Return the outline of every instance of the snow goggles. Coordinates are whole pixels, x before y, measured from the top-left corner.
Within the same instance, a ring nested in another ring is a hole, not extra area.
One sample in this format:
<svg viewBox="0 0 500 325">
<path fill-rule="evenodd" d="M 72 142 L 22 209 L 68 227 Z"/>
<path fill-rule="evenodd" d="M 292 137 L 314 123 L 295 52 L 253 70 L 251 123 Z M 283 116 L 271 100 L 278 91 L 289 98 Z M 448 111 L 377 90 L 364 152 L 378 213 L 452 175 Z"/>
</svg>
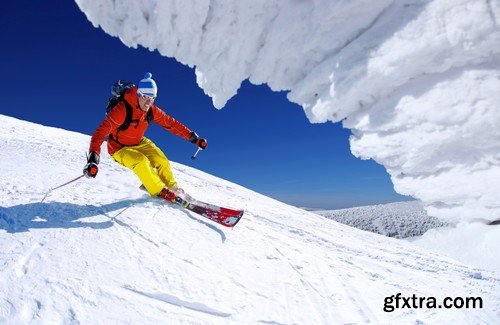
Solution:
<svg viewBox="0 0 500 325">
<path fill-rule="evenodd" d="M 146 99 L 153 99 L 153 101 L 156 97 L 157 96 L 153 96 L 146 94 L 143 93 L 139 91 L 137 92 L 138 96 L 139 96 Z"/>
</svg>

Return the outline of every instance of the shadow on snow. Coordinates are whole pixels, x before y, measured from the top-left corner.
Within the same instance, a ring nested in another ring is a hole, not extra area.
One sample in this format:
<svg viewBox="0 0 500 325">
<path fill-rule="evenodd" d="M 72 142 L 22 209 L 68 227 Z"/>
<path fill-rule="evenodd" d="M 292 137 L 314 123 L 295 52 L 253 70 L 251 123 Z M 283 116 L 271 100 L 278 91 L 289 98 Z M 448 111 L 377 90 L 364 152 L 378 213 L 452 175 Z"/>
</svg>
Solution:
<svg viewBox="0 0 500 325">
<path fill-rule="evenodd" d="M 107 215 L 107 213 L 121 209 L 127 208 L 135 204 L 147 202 L 149 198 L 143 198 L 132 200 L 126 200 L 98 206 L 92 205 L 80 205 L 69 203 L 55 202 L 22 204 L 10 207 L 0 207 L 0 229 L 5 229 L 8 233 L 24 232 L 30 229 L 55 228 L 73 228 L 86 227 L 96 229 L 105 229 L 113 226 L 113 221 L 109 220 L 100 222 L 79 221 L 79 219 L 101 215 Z"/>
<path fill-rule="evenodd" d="M 0 206 L 0 229 L 4 229 L 9 233 L 27 232 L 31 229 L 66 228 L 76 228 L 85 227 L 95 229 L 104 229 L 112 227 L 115 222 L 124 227 L 124 222 L 120 221 L 116 219 L 120 214 L 133 205 L 150 202 L 150 198 L 146 197 L 133 200 L 126 200 L 98 206 L 92 205 L 83 205 L 61 202 L 40 202 L 18 205 L 10 207 L 4 207 Z M 208 222 L 196 218 L 192 216 L 186 211 L 184 211 L 188 217 L 206 226 L 220 235 L 223 243 L 226 239 L 224 232 Z M 106 216 L 109 220 L 99 222 L 83 221 L 79 221 L 79 219 L 97 216 L 100 215 Z M 118 210 L 122 210 L 112 216 L 109 212 L 114 212 Z M 176 208 L 182 210 L 182 208 L 174 206 Z"/>
</svg>

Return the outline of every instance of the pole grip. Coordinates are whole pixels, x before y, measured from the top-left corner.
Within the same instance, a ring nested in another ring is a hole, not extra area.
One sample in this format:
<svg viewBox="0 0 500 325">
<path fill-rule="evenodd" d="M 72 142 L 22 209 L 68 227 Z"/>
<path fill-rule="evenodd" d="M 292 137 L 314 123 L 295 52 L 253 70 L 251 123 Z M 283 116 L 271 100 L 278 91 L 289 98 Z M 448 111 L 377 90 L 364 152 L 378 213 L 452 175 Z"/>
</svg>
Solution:
<svg viewBox="0 0 500 325">
<path fill-rule="evenodd" d="M 202 148 L 198 148 L 194 155 L 190 158 L 193 160 L 195 160 L 198 153 L 201 149 Z"/>
</svg>

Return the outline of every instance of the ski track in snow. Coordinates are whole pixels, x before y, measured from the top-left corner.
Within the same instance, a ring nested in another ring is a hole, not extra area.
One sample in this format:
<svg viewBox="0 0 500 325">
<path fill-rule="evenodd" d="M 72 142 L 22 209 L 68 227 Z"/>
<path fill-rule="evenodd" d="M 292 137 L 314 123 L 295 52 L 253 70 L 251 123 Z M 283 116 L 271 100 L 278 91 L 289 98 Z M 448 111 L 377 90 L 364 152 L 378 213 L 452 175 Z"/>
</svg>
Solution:
<svg viewBox="0 0 500 325">
<path fill-rule="evenodd" d="M 245 210 L 245 216 L 234 229 L 225 228 L 180 208 L 146 196 L 139 190 L 135 176 L 103 155 L 98 178 L 91 180 L 85 179 L 52 192 L 43 203 L 39 203 L 47 190 L 76 176 L 84 163 L 81 153 L 88 146 L 88 136 L 27 123 L 0 115 L 0 155 L 5 171 L 0 185 L 0 323 L 117 323 L 258 324 L 441 323 L 451 322 L 492 323 L 499 315 L 500 274 L 466 266 L 456 261 L 427 251 L 406 242 L 357 230 L 294 207 L 289 206 L 192 168 L 172 163 L 176 178 L 190 194 L 203 200 Z M 389 313 L 382 312 L 383 298 L 399 292 L 407 296 L 481 296 L 486 302 L 483 310 L 455 310 L 405 309 Z M 37 173 L 48 155 L 60 161 L 61 170 Z M 10 141 L 11 134 L 6 130 L 15 129 L 17 138 L 25 142 Z M 42 146 L 37 139 L 43 136 L 46 140 Z"/>
<path fill-rule="evenodd" d="M 124 286 L 123 288 L 138 294 L 142 296 L 158 300 L 176 306 L 204 313 L 215 316 L 224 317 L 228 317 L 232 314 L 222 312 L 209 307 L 202 303 L 196 302 L 191 302 L 183 300 L 175 296 L 164 293 L 146 293 L 130 287 Z"/>
<path fill-rule="evenodd" d="M 289 266 L 298 276 L 296 281 L 301 283 L 302 289 L 304 296 L 308 298 L 312 307 L 315 308 L 319 301 L 323 302 L 330 300 L 330 297 L 326 297 L 327 294 L 320 293 L 326 288 L 324 281 L 322 285 L 315 287 L 310 282 L 305 279 L 304 274 L 300 271 L 303 267 L 299 265 L 294 265 L 290 259 L 280 250 L 289 250 L 289 244 L 286 243 L 286 238 L 280 240 L 279 238 L 270 236 L 273 240 L 275 250 L 281 257 L 281 261 Z M 330 292 L 332 292 L 331 296 L 339 296 L 338 292 L 342 292 L 348 299 L 348 301 L 338 301 L 343 304 L 348 303 L 358 312 L 361 317 L 359 321 L 366 322 L 370 322 L 371 319 L 365 315 L 369 310 L 369 308 L 361 308 L 362 303 L 360 298 L 363 295 L 354 296 L 351 292 L 357 292 L 355 288 L 349 284 L 348 278 L 345 275 L 335 271 L 335 267 L 330 264 L 329 273 L 333 271 L 339 281 L 337 286 Z M 342 313 L 336 312 L 329 315 L 331 317 L 325 323 L 329 324 L 346 323 L 341 317 Z M 294 232 L 303 236 L 302 233 L 295 230 Z M 326 303 L 327 310 L 331 307 Z M 314 259 L 320 258 L 322 257 L 314 256 Z M 318 271 L 318 269 L 314 267 L 313 271 Z M 279 244 L 281 249 L 276 248 Z M 316 296 L 321 297 L 318 300 Z M 373 317 L 371 320 L 376 320 Z"/>
<path fill-rule="evenodd" d="M 31 257 L 34 253 L 34 252 L 40 248 L 43 244 L 37 242 L 37 243 L 33 244 L 31 248 L 29 248 L 25 254 L 19 259 L 16 265 L 15 271 L 16 275 L 18 278 L 24 276 L 28 271 L 28 263 Z"/>
</svg>

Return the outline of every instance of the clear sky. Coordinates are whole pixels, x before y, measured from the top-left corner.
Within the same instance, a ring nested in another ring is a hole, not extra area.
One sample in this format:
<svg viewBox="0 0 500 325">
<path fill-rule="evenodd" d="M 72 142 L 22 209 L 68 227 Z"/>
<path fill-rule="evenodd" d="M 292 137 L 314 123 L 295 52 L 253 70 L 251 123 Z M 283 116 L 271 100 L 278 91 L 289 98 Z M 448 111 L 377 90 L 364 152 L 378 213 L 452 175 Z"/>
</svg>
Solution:
<svg viewBox="0 0 500 325">
<path fill-rule="evenodd" d="M 190 166 L 231 181 L 287 203 L 302 207 L 330 209 L 391 202 L 409 199 L 395 193 L 388 174 L 383 167 L 372 161 L 363 161 L 351 155 L 348 142 L 350 131 L 342 128 L 340 123 L 313 124 L 309 122 L 300 106 L 288 102 L 285 92 L 273 92 L 266 86 L 256 86 L 246 82 L 222 110 L 214 109 L 209 97 L 197 86 L 193 69 L 141 47 L 137 49 L 128 48 L 117 39 L 92 26 L 73 1 L 20 0 L 0 2 L 0 37 L 2 44 L 0 52 L 1 96 L 0 113 L 45 125 L 91 134 L 102 120 L 111 85 L 118 79 L 128 79 L 137 83 L 147 71 L 151 72 L 158 85 L 158 97 L 155 104 L 208 140 L 209 145 L 194 162 L 190 158 L 196 147 L 153 124 L 145 134 L 162 149 L 170 160 Z M 82 164 L 75 167 L 75 171 L 81 171 L 86 161 L 82 151 Z"/>
</svg>

